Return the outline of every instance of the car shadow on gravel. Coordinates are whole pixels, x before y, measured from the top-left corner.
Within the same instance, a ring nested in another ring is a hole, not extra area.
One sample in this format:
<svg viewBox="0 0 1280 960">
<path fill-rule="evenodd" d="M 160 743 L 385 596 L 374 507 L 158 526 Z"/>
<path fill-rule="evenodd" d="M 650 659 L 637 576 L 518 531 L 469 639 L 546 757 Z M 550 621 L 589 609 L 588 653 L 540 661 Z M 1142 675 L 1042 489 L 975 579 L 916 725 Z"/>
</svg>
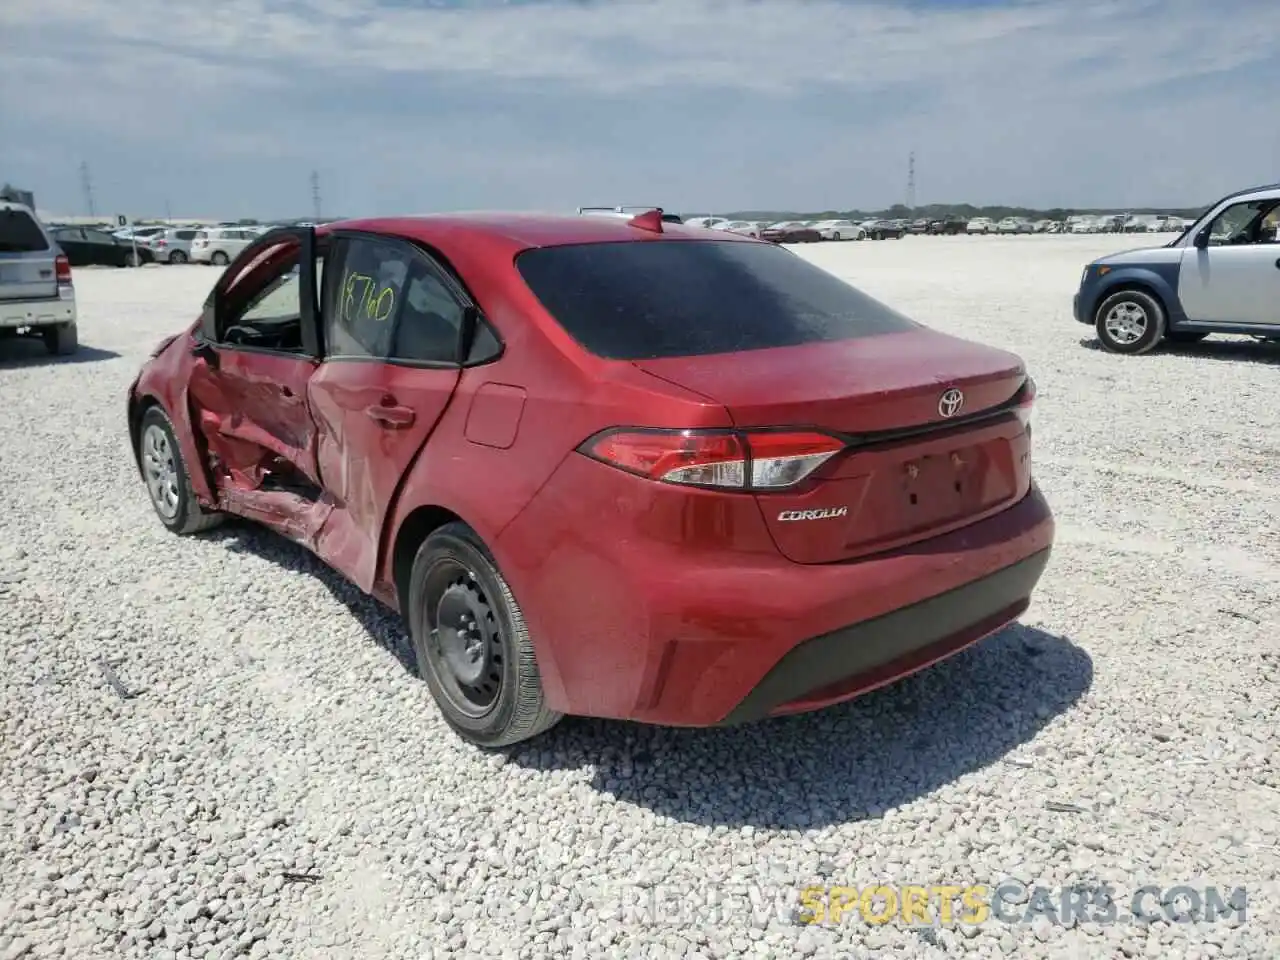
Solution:
<svg viewBox="0 0 1280 960">
<path fill-rule="evenodd" d="M 1280 343 L 1262 342 L 1251 339 L 1240 338 L 1227 340 L 1207 340 L 1193 344 L 1178 344 L 1164 343 L 1146 356 L 1168 355 L 1243 363 L 1255 363 L 1269 365 L 1280 365 Z M 1096 339 L 1082 338 L 1080 345 L 1098 352 L 1107 352 Z"/>
<path fill-rule="evenodd" d="M 1018 623 L 939 664 L 849 702 L 812 713 L 724 729 L 684 729 L 572 717 L 537 738 L 502 751 L 510 764 L 535 770 L 595 769 L 591 785 L 602 793 L 685 823 L 803 830 L 871 818 L 1000 761 L 1077 702 L 1093 683 L 1093 664 L 1087 653 L 1068 639 Z M 314 576 L 349 611 L 374 643 L 391 653 L 410 676 L 418 676 L 402 618 L 362 592 L 304 548 L 264 528 L 234 519 L 202 536 L 230 551 L 253 554 L 292 572 Z"/>
<path fill-rule="evenodd" d="M 231 517 L 227 522 L 203 535 L 207 540 L 217 543 L 230 552 L 251 554 L 293 572 L 310 575 L 323 584 L 332 596 L 346 607 L 372 641 L 394 656 L 404 670 L 417 677 L 416 664 L 401 617 L 373 598 L 367 595 L 305 548 L 265 528 Z"/>
<path fill-rule="evenodd" d="M 50 354 L 42 341 L 38 339 L 21 337 L 0 338 L 0 370 L 10 368 L 89 363 L 115 359 L 122 356 L 113 351 L 82 345 L 78 349 L 76 353 L 68 356 L 55 356 Z"/>
<path fill-rule="evenodd" d="M 816 712 L 727 729 L 680 729 L 571 718 L 537 739 L 509 750 L 510 763 L 534 769 L 595 769 L 593 787 L 617 799 L 687 823 L 779 829 L 808 829 L 872 818 L 998 762 L 1033 739 L 1043 727 L 1070 708 L 1091 686 L 1094 670 L 1088 653 L 1065 638 L 1016 624 L 948 660 L 847 703 Z"/>
</svg>

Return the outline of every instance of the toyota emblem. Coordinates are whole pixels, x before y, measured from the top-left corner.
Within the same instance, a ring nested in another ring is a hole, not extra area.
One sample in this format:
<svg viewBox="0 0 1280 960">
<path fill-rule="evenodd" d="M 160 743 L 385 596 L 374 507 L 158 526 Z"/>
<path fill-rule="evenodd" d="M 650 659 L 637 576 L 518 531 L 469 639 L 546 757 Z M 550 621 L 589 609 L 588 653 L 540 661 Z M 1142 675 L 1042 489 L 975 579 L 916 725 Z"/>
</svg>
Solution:
<svg viewBox="0 0 1280 960">
<path fill-rule="evenodd" d="M 944 392 L 939 399 L 938 408 L 939 414 L 944 418 L 950 418 L 956 416 L 963 407 L 964 395 L 959 389 L 951 388 Z"/>
</svg>

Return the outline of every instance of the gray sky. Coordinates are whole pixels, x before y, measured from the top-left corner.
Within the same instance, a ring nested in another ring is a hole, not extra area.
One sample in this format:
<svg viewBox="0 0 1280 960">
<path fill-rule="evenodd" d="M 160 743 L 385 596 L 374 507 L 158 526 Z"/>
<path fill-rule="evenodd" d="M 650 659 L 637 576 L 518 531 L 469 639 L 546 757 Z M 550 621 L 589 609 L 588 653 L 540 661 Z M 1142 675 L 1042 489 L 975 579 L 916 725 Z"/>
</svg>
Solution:
<svg viewBox="0 0 1280 960">
<path fill-rule="evenodd" d="M 3 0 L 0 17 L 0 178 L 35 191 L 43 209 L 63 214 L 87 213 L 77 166 L 90 163 L 99 213 L 199 216 L 302 216 L 311 213 L 310 171 L 319 170 L 325 211 L 349 215 L 477 208 L 570 209 L 580 204 L 654 202 L 676 210 L 879 208 L 905 199 L 907 153 L 917 151 L 917 201 L 1116 207 L 1199 204 L 1237 187 L 1280 180 L 1280 0 L 943 0 L 869 3 L 852 0 L 513 0 L 507 3 L 412 0 Z"/>
</svg>

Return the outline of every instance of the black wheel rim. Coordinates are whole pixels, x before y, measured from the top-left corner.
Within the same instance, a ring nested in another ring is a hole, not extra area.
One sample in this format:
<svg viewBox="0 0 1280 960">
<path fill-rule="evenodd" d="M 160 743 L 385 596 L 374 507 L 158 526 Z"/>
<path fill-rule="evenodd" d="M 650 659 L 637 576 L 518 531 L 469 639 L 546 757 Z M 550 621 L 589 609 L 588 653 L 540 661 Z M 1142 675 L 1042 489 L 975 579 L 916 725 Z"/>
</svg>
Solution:
<svg viewBox="0 0 1280 960">
<path fill-rule="evenodd" d="M 456 559 L 445 559 L 436 562 L 428 571 L 423 593 L 428 634 L 426 644 L 428 666 L 451 704 L 461 714 L 472 719 L 481 719 L 494 709 L 502 694 L 505 653 L 503 632 L 496 613 L 484 588 L 470 569 Z"/>
</svg>

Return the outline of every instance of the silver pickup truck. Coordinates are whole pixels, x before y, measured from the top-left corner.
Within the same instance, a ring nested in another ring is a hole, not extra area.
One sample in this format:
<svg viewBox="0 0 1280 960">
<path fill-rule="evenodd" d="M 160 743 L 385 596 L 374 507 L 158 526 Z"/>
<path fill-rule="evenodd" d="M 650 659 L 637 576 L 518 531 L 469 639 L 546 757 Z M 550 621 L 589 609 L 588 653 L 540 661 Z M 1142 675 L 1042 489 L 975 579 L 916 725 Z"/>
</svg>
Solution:
<svg viewBox="0 0 1280 960">
<path fill-rule="evenodd" d="M 18 203 L 0 200 L 0 337 L 19 335 L 40 335 L 50 352 L 57 355 L 74 354 L 78 347 L 76 299 L 69 260 L 30 208 Z"/>
</svg>

